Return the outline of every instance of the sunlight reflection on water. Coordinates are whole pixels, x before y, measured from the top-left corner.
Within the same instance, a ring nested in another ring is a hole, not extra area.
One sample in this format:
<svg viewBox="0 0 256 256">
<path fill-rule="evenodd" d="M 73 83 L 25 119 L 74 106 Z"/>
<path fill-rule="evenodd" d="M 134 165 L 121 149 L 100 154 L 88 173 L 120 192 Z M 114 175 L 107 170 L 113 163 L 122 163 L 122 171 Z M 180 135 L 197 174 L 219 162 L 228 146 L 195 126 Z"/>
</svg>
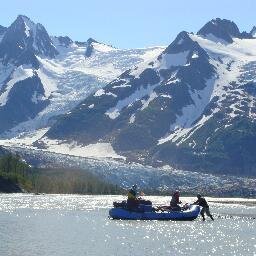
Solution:
<svg viewBox="0 0 256 256">
<path fill-rule="evenodd" d="M 191 222 L 161 221 L 128 221 L 112 220 L 108 218 L 108 211 L 114 200 L 124 200 L 123 196 L 89 196 L 67 195 L 23 195 L 19 194 L 7 195 L 1 194 L 0 199 L 0 255 L 16 256 L 53 255 L 67 256 L 72 255 L 151 255 L 155 254 L 160 255 L 256 255 L 256 240 L 255 236 L 256 226 L 256 206 L 249 206 L 237 204 L 230 204 L 210 203 L 211 209 L 217 219 L 213 222 L 209 220 L 202 222 L 200 218 Z M 169 197 L 147 197 L 157 204 L 164 204 L 169 202 Z M 192 202 L 195 198 L 182 198 L 182 202 Z"/>
</svg>

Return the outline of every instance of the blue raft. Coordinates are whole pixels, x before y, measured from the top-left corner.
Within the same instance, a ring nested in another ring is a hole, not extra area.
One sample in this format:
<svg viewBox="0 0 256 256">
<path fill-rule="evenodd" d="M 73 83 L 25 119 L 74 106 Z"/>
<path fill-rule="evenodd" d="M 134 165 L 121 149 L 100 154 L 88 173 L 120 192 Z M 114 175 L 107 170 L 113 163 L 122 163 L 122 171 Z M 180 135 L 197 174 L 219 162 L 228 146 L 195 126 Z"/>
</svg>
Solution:
<svg viewBox="0 0 256 256">
<path fill-rule="evenodd" d="M 143 211 L 145 212 L 138 211 L 134 211 L 119 207 L 110 209 L 109 214 L 109 216 L 113 218 L 114 219 L 135 220 L 172 220 L 187 221 L 191 221 L 197 218 L 200 212 L 200 207 L 197 205 L 191 205 L 187 210 L 181 211 L 156 212 L 152 211 Z"/>
</svg>

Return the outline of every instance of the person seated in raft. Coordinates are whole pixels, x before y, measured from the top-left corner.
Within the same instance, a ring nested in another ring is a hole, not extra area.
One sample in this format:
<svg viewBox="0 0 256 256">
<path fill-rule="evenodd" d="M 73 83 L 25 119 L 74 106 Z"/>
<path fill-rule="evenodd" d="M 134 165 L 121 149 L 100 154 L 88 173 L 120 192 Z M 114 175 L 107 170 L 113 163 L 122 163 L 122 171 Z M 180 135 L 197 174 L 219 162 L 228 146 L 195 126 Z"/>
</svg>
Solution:
<svg viewBox="0 0 256 256">
<path fill-rule="evenodd" d="M 181 207 L 179 204 L 183 203 L 181 202 L 179 196 L 180 198 L 180 192 L 176 190 L 173 194 L 170 203 L 171 210 L 176 211 L 181 211 L 182 208 Z"/>
<path fill-rule="evenodd" d="M 137 184 L 134 184 L 129 191 L 127 197 L 128 195 L 127 203 L 127 207 L 130 208 L 135 208 L 137 207 L 139 203 L 138 192 L 138 188 Z"/>
<path fill-rule="evenodd" d="M 203 219 L 203 221 L 205 221 L 205 217 L 204 215 L 206 212 L 206 215 L 210 217 L 213 221 L 214 219 L 209 210 L 209 206 L 205 198 L 203 197 L 199 194 L 197 196 L 197 201 L 193 202 L 195 203 L 192 203 L 198 205 L 202 207 L 202 209 L 200 213 Z"/>
<path fill-rule="evenodd" d="M 170 202 L 170 206 L 161 206 L 157 208 L 157 210 L 166 211 L 164 210 L 180 211 L 182 210 L 181 206 L 179 204 L 183 203 L 179 200 L 180 195 L 179 191 L 176 190 L 172 195 L 171 201 Z"/>
</svg>

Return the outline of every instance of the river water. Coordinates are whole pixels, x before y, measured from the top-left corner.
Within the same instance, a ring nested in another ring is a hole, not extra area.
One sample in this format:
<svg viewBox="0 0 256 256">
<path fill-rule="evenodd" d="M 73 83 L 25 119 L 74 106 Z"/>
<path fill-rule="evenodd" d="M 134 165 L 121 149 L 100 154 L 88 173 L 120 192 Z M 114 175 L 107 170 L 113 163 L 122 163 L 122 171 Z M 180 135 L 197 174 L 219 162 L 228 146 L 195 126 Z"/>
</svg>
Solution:
<svg viewBox="0 0 256 256">
<path fill-rule="evenodd" d="M 123 200 L 124 196 L 95 196 L 61 195 L 0 194 L 0 255 L 11 256 L 51 256 L 110 255 L 130 255 L 134 256 L 153 255 L 256 255 L 256 205 L 249 202 L 244 203 L 232 202 L 228 204 L 214 202 L 210 203 L 210 208 L 215 217 L 215 222 L 208 219 L 204 222 L 199 218 L 192 222 L 160 221 L 128 221 L 112 220 L 108 218 L 108 211 L 114 200 Z M 168 203 L 169 197 L 147 197 L 156 205 Z M 182 202 L 192 202 L 195 198 L 182 198 Z M 213 201 L 217 199 L 208 199 Z"/>
</svg>

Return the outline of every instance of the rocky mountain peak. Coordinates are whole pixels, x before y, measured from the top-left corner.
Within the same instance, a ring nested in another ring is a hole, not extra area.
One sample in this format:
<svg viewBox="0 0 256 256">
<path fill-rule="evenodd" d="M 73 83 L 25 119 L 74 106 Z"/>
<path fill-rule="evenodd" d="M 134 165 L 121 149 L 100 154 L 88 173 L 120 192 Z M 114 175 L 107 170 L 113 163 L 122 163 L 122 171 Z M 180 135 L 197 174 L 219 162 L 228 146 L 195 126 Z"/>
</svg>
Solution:
<svg viewBox="0 0 256 256">
<path fill-rule="evenodd" d="M 99 43 L 99 42 L 92 38 L 89 38 L 87 41 L 87 46 L 85 54 L 86 57 L 90 57 L 92 54 L 94 47 L 93 48 L 93 43 Z"/>
<path fill-rule="evenodd" d="M 193 48 L 197 46 L 197 43 L 193 41 L 190 37 L 188 32 L 184 31 L 183 31 L 179 33 L 174 41 L 167 47 L 163 53 L 164 54 L 170 54 L 184 51 L 188 50 L 192 50 Z"/>
<path fill-rule="evenodd" d="M 41 55 L 47 57 L 54 58 L 58 53 L 49 36 L 44 26 L 40 24 L 36 24 L 27 17 L 23 15 L 19 15 L 15 21 L 7 28 L 5 33 L 0 44 L 0 59 L 2 59 L 2 62 L 5 63 L 11 62 L 17 65 L 24 64 L 33 64 L 37 61 L 35 55 Z"/>
<path fill-rule="evenodd" d="M 59 43 L 59 45 L 66 47 L 70 46 L 73 42 L 71 38 L 67 36 L 58 36 L 60 37 L 56 37 Z"/>
<path fill-rule="evenodd" d="M 236 24 L 232 21 L 225 19 L 215 18 L 217 19 L 213 19 L 207 23 L 199 30 L 197 34 L 212 40 L 217 41 L 229 43 L 230 43 L 234 42 L 232 38 L 240 38 L 241 36 L 239 29 Z"/>
<path fill-rule="evenodd" d="M 92 38 L 90 38 L 87 40 L 87 44 L 90 45 L 93 43 L 99 43 L 99 42 Z"/>
</svg>

